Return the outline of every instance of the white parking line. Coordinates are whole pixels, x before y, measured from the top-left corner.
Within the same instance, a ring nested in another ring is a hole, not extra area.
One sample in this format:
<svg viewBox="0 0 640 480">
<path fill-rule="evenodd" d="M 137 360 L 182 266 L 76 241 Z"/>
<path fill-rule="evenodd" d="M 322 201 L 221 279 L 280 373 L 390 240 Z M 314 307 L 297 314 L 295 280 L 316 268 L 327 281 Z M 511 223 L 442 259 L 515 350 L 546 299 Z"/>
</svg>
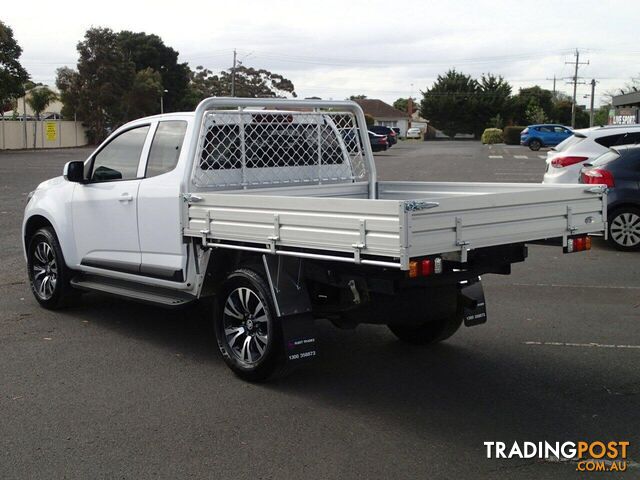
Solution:
<svg viewBox="0 0 640 480">
<path fill-rule="evenodd" d="M 622 286 L 600 285 L 591 285 L 569 284 L 557 284 L 535 283 L 513 283 L 512 286 L 520 286 L 529 287 L 533 286 L 540 287 L 565 288 L 582 288 L 605 289 L 626 289 L 633 290 L 640 289 L 640 286 Z"/>
<path fill-rule="evenodd" d="M 522 342 L 526 345 L 545 346 L 561 346 L 572 347 L 595 348 L 611 348 L 634 349 L 640 349 L 640 345 L 620 345 L 610 344 L 588 343 L 581 343 L 559 342 L 546 342 L 528 341 L 526 342 Z"/>
<path fill-rule="evenodd" d="M 526 155 L 514 155 L 514 158 L 519 159 L 528 159 L 528 156 Z"/>
<path fill-rule="evenodd" d="M 503 155 L 490 155 L 487 157 L 494 159 L 502 159 L 503 157 Z"/>
<path fill-rule="evenodd" d="M 538 158 L 542 159 L 546 159 L 548 157 L 545 155 L 538 155 Z"/>
</svg>

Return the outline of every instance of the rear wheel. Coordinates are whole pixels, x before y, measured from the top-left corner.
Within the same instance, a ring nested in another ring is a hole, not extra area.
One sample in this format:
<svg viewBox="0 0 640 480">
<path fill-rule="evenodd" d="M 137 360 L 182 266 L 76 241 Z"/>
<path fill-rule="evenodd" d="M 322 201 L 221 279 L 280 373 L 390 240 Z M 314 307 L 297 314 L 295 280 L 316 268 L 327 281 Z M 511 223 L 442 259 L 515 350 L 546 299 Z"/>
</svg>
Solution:
<svg viewBox="0 0 640 480">
<path fill-rule="evenodd" d="M 399 339 L 404 342 L 416 345 L 425 345 L 437 343 L 445 340 L 451 337 L 460 328 L 462 321 L 462 315 L 457 315 L 440 320 L 430 322 L 415 326 L 397 325 L 388 325 L 389 329 Z"/>
<path fill-rule="evenodd" d="M 65 306 L 77 293 L 69 284 L 72 272 L 67 267 L 56 235 L 51 227 L 42 227 L 31 237 L 27 250 L 27 263 L 30 286 L 37 301 L 45 308 L 54 309 Z"/>
<path fill-rule="evenodd" d="M 608 233 L 608 242 L 615 248 L 622 251 L 635 251 L 640 250 L 640 208 L 628 206 L 611 212 L 609 216 Z"/>
<path fill-rule="evenodd" d="M 250 269 L 238 269 L 229 275 L 223 287 L 214 321 L 215 331 L 219 348 L 226 363 L 236 375 L 246 380 L 256 382 L 267 380 L 280 372 L 284 364 L 285 356 L 281 325 L 275 311 L 268 287 L 262 276 Z"/>
<path fill-rule="evenodd" d="M 541 141 L 537 139 L 534 139 L 529 142 L 529 148 L 533 151 L 539 151 L 542 146 L 542 145 Z"/>
</svg>

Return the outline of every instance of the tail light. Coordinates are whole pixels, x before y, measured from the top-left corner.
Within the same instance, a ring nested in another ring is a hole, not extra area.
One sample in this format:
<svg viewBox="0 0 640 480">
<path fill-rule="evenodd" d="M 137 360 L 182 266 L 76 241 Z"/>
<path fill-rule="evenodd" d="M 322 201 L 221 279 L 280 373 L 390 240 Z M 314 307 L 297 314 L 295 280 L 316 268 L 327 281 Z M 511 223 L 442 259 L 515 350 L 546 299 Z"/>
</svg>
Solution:
<svg viewBox="0 0 640 480">
<path fill-rule="evenodd" d="M 587 236 L 581 236 L 577 237 L 572 237 L 567 239 L 567 245 L 564 249 L 564 253 L 570 253 L 588 250 L 592 249 L 591 248 L 591 237 Z"/>
<path fill-rule="evenodd" d="M 605 184 L 607 187 L 611 188 L 615 186 L 615 183 L 613 175 L 609 170 L 597 169 L 590 169 L 581 171 L 581 182 L 585 184 Z"/>
<path fill-rule="evenodd" d="M 382 144 L 383 142 L 384 144 L 388 143 L 388 141 L 386 137 L 384 137 L 380 139 Z"/>
<path fill-rule="evenodd" d="M 439 274 L 443 272 L 442 260 L 439 256 L 434 258 L 427 258 L 420 260 L 414 260 L 410 261 L 409 265 L 409 269 L 408 276 L 411 278 L 424 277 L 429 276 L 435 274 Z"/>
<path fill-rule="evenodd" d="M 567 156 L 565 157 L 555 157 L 551 162 L 552 167 L 561 168 L 576 164 L 588 160 L 588 157 L 578 156 Z"/>
</svg>

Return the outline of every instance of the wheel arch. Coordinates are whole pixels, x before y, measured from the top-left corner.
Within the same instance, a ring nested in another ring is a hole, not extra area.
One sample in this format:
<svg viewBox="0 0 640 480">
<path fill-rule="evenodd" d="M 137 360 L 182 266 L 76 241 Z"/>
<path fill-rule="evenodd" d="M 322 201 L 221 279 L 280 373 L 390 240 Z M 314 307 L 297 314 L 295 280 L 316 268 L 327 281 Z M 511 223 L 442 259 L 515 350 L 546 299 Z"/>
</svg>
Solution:
<svg viewBox="0 0 640 480">
<path fill-rule="evenodd" d="M 611 217 L 611 213 L 627 208 L 631 208 L 640 209 L 640 203 L 626 200 L 614 203 L 608 206 L 608 214 L 607 216 L 609 220 Z"/>
<path fill-rule="evenodd" d="M 26 251 L 28 247 L 29 240 L 38 229 L 45 227 L 51 227 L 55 233 L 55 228 L 50 220 L 44 216 L 39 214 L 34 214 L 26 220 L 23 233 L 23 242 L 24 250 Z"/>
</svg>

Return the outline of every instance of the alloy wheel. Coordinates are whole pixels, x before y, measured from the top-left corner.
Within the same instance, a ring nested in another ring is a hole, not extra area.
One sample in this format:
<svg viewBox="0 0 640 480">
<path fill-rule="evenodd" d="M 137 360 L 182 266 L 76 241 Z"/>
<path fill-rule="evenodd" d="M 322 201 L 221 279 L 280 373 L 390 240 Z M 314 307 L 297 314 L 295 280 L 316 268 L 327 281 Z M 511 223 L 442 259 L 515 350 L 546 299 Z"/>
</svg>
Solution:
<svg viewBox="0 0 640 480">
<path fill-rule="evenodd" d="M 34 290 L 37 295 L 43 300 L 49 300 L 54 294 L 58 276 L 58 267 L 55 255 L 53 249 L 49 243 L 41 240 L 37 245 L 33 251 L 32 264 L 32 275 Z"/>
<path fill-rule="evenodd" d="M 266 310 L 262 301 L 254 291 L 246 287 L 240 287 L 230 292 L 224 305 L 223 316 L 224 337 L 229 349 L 238 360 L 247 365 L 257 364 L 264 355 L 269 341 L 269 324 Z"/>
<path fill-rule="evenodd" d="M 613 239 L 616 243 L 624 247 L 634 247 L 640 243 L 640 216 L 631 212 L 623 212 L 614 217 L 611 223 L 610 232 Z"/>
</svg>

